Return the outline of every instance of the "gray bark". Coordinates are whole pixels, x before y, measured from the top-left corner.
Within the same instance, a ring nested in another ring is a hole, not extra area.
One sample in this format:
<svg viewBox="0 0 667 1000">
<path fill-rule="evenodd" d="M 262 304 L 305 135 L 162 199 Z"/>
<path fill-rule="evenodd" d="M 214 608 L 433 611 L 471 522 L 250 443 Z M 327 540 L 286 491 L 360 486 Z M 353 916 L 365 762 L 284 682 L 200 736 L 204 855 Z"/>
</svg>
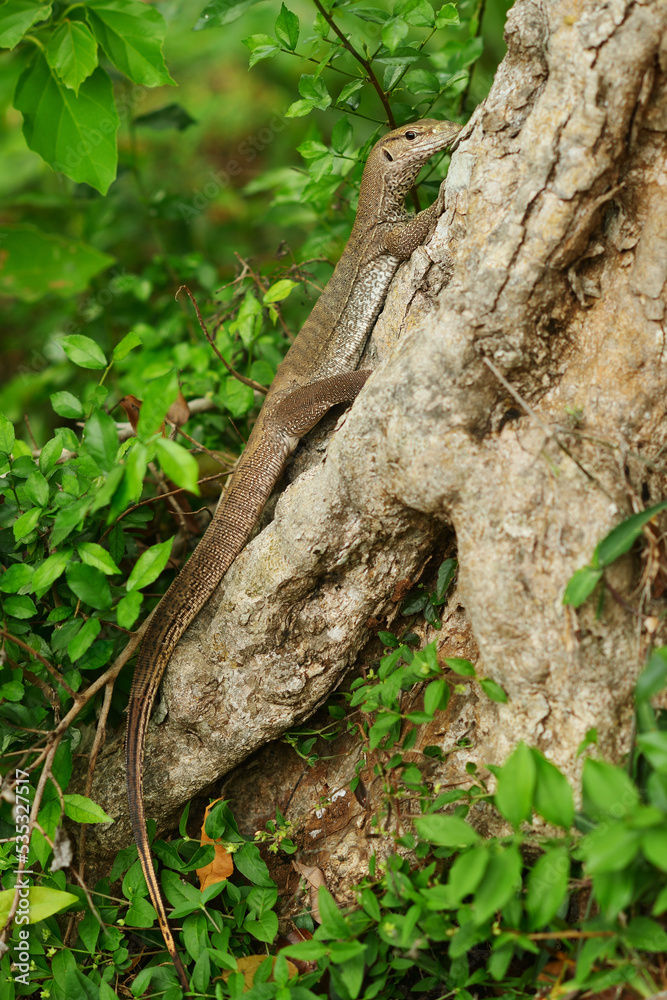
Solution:
<svg viewBox="0 0 667 1000">
<path fill-rule="evenodd" d="M 437 778 L 448 783 L 466 781 L 465 761 L 501 763 L 520 738 L 540 748 L 576 782 L 578 743 L 596 726 L 604 753 L 617 760 L 629 745 L 633 683 L 654 634 L 643 627 L 652 607 L 648 580 L 638 589 L 638 560 L 627 556 L 610 574 L 611 583 L 639 613 L 608 597 L 598 618 L 594 602 L 575 614 L 561 605 L 570 574 L 589 560 L 596 544 L 622 517 L 664 496 L 667 368 L 664 315 L 667 268 L 667 42 L 667 1 L 587 0 L 574 16 L 566 0 L 518 0 L 507 21 L 508 52 L 486 101 L 477 109 L 451 165 L 445 214 L 432 241 L 400 271 L 374 334 L 381 364 L 322 452 L 311 448 L 311 464 L 280 496 L 273 520 L 243 552 L 178 648 L 163 683 L 167 720 L 150 728 L 146 785 L 147 810 L 163 825 L 184 801 L 314 709 L 341 678 L 369 638 L 368 620 L 394 614 L 396 581 L 418 578 L 445 523 L 454 526 L 460 564 L 459 585 L 438 642 L 442 655 L 469 655 L 509 693 L 509 704 L 500 707 L 476 694 L 454 700 L 438 733 L 425 740 L 452 749 L 454 734 L 471 733 L 474 748 L 453 752 Z M 94 844 L 99 853 L 129 842 L 119 743 L 108 746 L 92 794 L 119 821 Z"/>
</svg>

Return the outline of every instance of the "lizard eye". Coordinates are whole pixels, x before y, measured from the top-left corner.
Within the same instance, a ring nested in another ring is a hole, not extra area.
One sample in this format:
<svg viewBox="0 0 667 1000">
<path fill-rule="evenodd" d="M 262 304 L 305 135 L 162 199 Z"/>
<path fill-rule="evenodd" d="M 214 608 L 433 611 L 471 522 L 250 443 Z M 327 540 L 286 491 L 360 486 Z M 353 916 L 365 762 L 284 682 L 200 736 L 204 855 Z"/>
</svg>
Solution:
<svg viewBox="0 0 667 1000">
<path fill-rule="evenodd" d="M 409 140 L 414 140 L 417 136 L 416 132 L 415 132 L 411 130 L 407 130 L 405 134 L 405 138 Z"/>
</svg>

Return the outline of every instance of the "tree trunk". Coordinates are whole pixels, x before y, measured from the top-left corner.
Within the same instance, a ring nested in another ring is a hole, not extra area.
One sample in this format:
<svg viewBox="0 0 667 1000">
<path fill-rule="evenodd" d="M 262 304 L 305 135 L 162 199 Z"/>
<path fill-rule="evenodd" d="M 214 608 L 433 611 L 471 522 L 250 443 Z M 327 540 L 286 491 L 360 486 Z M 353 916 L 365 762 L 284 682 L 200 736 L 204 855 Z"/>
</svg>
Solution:
<svg viewBox="0 0 667 1000">
<path fill-rule="evenodd" d="M 368 622 L 395 613 L 398 584 L 417 579 L 450 524 L 456 535 L 461 576 L 438 639 L 441 655 L 469 655 L 508 692 L 510 702 L 500 706 L 473 692 L 454 699 L 438 731 L 423 739 L 453 751 L 436 777 L 443 783 L 466 782 L 466 761 L 501 763 L 520 738 L 538 747 L 576 782 L 578 744 L 594 726 L 604 754 L 617 760 L 629 745 L 633 681 L 656 634 L 648 567 L 628 555 L 609 572 L 616 600 L 607 594 L 600 612 L 594 599 L 576 613 L 561 604 L 570 574 L 589 561 L 596 543 L 623 517 L 665 496 L 667 344 L 663 325 L 667 274 L 667 41 L 667 2 L 589 1 L 575 8 L 563 0 L 519 0 L 507 18 L 508 50 L 487 100 L 477 109 L 451 162 L 446 210 L 433 241 L 400 270 L 374 335 L 382 363 L 323 451 L 310 447 L 310 465 L 280 496 L 273 520 L 243 552 L 177 650 L 164 681 L 167 720 L 150 728 L 146 782 L 147 811 L 163 825 L 182 803 L 316 707 L 355 661 L 370 634 Z M 124 800 L 122 755 L 116 742 L 98 768 L 93 795 L 118 820 L 95 849 L 113 850 L 130 840 Z M 456 737 L 466 732 L 473 749 L 455 749 Z"/>
</svg>

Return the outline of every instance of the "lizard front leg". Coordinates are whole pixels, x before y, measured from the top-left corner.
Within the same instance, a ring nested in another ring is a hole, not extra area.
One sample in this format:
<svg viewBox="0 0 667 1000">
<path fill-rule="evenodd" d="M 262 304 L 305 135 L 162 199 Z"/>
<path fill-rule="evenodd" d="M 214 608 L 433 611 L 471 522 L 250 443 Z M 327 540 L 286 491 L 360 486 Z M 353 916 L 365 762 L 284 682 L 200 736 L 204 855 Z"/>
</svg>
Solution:
<svg viewBox="0 0 667 1000">
<path fill-rule="evenodd" d="M 444 207 L 444 191 L 442 185 L 438 197 L 433 204 L 419 213 L 415 216 L 395 225 L 382 235 L 382 241 L 383 249 L 391 255 L 400 259 L 408 259 L 416 249 L 424 244 L 432 234 Z"/>
</svg>

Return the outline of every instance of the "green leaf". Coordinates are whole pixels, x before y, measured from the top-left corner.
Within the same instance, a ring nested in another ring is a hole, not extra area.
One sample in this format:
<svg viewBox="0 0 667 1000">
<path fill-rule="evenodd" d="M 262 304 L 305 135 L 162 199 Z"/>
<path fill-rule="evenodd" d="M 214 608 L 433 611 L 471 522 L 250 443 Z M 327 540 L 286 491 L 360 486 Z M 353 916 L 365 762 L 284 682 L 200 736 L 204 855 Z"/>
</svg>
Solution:
<svg viewBox="0 0 667 1000">
<path fill-rule="evenodd" d="M 27 511 L 18 517 L 13 526 L 13 532 L 16 543 L 27 537 L 34 530 L 42 513 L 40 508 L 36 507 Z"/>
<path fill-rule="evenodd" d="M 168 562 L 173 542 L 173 537 L 166 541 L 152 546 L 141 554 L 133 568 L 127 581 L 126 588 L 128 595 L 131 591 L 141 589 L 156 580 Z"/>
<path fill-rule="evenodd" d="M 353 139 L 353 131 L 351 123 L 347 117 L 342 117 L 336 123 L 333 128 L 331 141 L 332 147 L 337 153 L 342 154 L 348 149 Z"/>
<path fill-rule="evenodd" d="M 304 961 L 317 961 L 328 953 L 325 945 L 320 942 L 313 939 L 300 941 L 296 944 L 280 949 L 280 954 L 284 955 L 288 958 L 295 958 Z"/>
<path fill-rule="evenodd" d="M 262 301 L 265 304 L 281 301 L 287 298 L 294 288 L 298 287 L 298 282 L 287 279 L 281 279 L 270 286 L 270 287 L 263 296 Z"/>
<path fill-rule="evenodd" d="M 135 331 L 131 331 L 123 337 L 113 350 L 113 358 L 118 361 L 123 360 L 136 346 L 141 346 L 142 342 L 141 338 Z"/>
<path fill-rule="evenodd" d="M 355 80 L 345 84 L 340 93 L 337 100 L 337 104 L 341 104 L 345 103 L 359 91 L 363 85 L 363 80 Z"/>
<path fill-rule="evenodd" d="M 101 470 L 108 473 L 114 468 L 119 445 L 117 428 L 115 422 L 108 414 L 101 410 L 95 409 L 86 423 L 83 435 L 83 444 L 86 450 Z"/>
<path fill-rule="evenodd" d="M 308 114 L 316 107 L 316 103 L 312 100 L 308 99 L 302 99 L 292 103 L 285 112 L 285 118 L 291 118 L 302 117 Z"/>
<path fill-rule="evenodd" d="M 608 920 L 614 920 L 617 915 L 629 905 L 635 894 L 636 876 L 632 870 L 623 870 L 610 873 L 598 873 L 593 876 L 593 895 L 604 916 Z"/>
<path fill-rule="evenodd" d="M 454 3 L 446 3 L 440 9 L 437 14 L 435 22 L 435 26 L 439 29 L 448 25 L 458 25 L 460 21 L 456 6 Z"/>
<path fill-rule="evenodd" d="M 637 746 L 641 751 L 656 771 L 663 773 L 667 772 L 667 731 L 659 731 L 640 733 L 636 738 Z"/>
<path fill-rule="evenodd" d="M 219 392 L 219 397 L 221 402 L 231 414 L 235 418 L 245 415 L 252 407 L 254 403 L 254 397 L 253 390 L 230 375 L 229 377 L 222 380 Z"/>
<path fill-rule="evenodd" d="M 147 899 L 134 895 L 132 904 L 129 908 L 125 916 L 126 923 L 135 927 L 152 927 L 156 918 L 156 911 Z"/>
<path fill-rule="evenodd" d="M 68 654 L 72 662 L 76 662 L 90 647 L 101 631 L 101 623 L 98 619 L 90 617 L 68 644 L 67 649 Z"/>
<path fill-rule="evenodd" d="M 12 423 L 0 412 L 0 453 L 6 456 L 10 456 L 14 447 L 15 441 L 15 433 Z"/>
<path fill-rule="evenodd" d="M 51 394 L 50 398 L 53 409 L 58 415 L 68 419 L 76 419 L 81 418 L 84 414 L 83 404 L 71 393 L 67 391 L 60 391 Z"/>
<path fill-rule="evenodd" d="M 622 935 L 630 947 L 640 951 L 657 952 L 667 952 L 667 931 L 658 923 L 645 916 L 637 916 L 632 919 Z"/>
<path fill-rule="evenodd" d="M 50 542 L 52 546 L 58 546 L 81 524 L 90 509 L 92 502 L 92 496 L 85 496 L 61 509 L 54 520 Z"/>
<path fill-rule="evenodd" d="M 376 61 L 379 63 L 401 68 L 419 60 L 421 57 L 420 53 L 414 48 L 408 45 L 404 45 L 396 48 L 392 54 L 389 50 L 382 49 L 380 53 L 376 56 Z"/>
<path fill-rule="evenodd" d="M 525 820 L 530 820 L 532 813 L 533 799 L 536 781 L 536 768 L 534 758 L 530 749 L 521 741 L 499 771 L 497 777 L 497 787 L 495 795 L 495 804 L 505 818 L 517 827 Z"/>
<path fill-rule="evenodd" d="M 76 562 L 70 562 L 66 569 L 67 582 L 77 598 L 89 606 L 99 610 L 107 610 L 111 605 L 112 601 L 108 582 L 105 576 L 98 570 L 91 566 Z"/>
<path fill-rule="evenodd" d="M 667 872 L 667 830 L 663 824 L 646 830 L 642 834 L 642 841 L 641 843 L 642 851 L 647 859 L 656 867 L 663 871 Z"/>
<path fill-rule="evenodd" d="M 433 27 L 435 24 L 435 13 L 431 4 L 426 0 L 399 0 L 394 7 L 394 14 L 402 16 L 405 21 L 410 25 L 418 27 Z"/>
<path fill-rule="evenodd" d="M 495 914 L 497 910 L 501 909 L 516 892 L 521 883 L 522 858 L 517 846 L 512 846 L 507 848 L 499 848 L 491 853 L 484 877 L 475 894 L 473 903 L 474 921 L 479 926 Z"/>
<path fill-rule="evenodd" d="M 91 338 L 81 335 L 75 334 L 61 338 L 59 343 L 69 360 L 78 366 L 85 368 L 98 370 L 107 367 L 107 362 L 104 354 L 98 345 Z"/>
<path fill-rule="evenodd" d="M 65 794 L 64 797 L 66 815 L 75 822 L 84 823 L 109 823 L 115 821 L 99 805 L 87 797 L 77 794 Z"/>
<path fill-rule="evenodd" d="M 332 103 L 332 99 L 329 94 L 324 80 L 316 75 L 302 74 L 299 81 L 298 88 L 300 93 L 303 98 L 309 101 L 320 110 L 324 110 Z"/>
<path fill-rule="evenodd" d="M 489 699 L 497 703 L 507 703 L 508 697 L 503 688 L 493 680 L 489 678 L 482 678 L 479 682 L 483 691 Z"/>
<path fill-rule="evenodd" d="M 371 749 L 376 749 L 391 730 L 398 725 L 400 725 L 400 714 L 389 711 L 384 711 L 379 713 L 369 732 L 369 745 Z"/>
<path fill-rule="evenodd" d="M 268 944 L 272 943 L 278 932 L 278 919 L 276 915 L 273 911 L 269 911 L 258 916 L 256 920 L 250 917 L 245 920 L 243 925 L 243 929 L 251 934 L 258 940 Z"/>
<path fill-rule="evenodd" d="M 320 886 L 318 892 L 318 901 L 321 919 L 321 927 L 327 937 L 332 938 L 339 938 L 346 939 L 349 935 L 349 928 L 344 917 L 331 894 L 324 886 Z"/>
<path fill-rule="evenodd" d="M 438 679 L 431 682 L 427 687 L 424 696 L 424 711 L 431 716 L 437 711 L 444 711 L 449 701 L 450 693 L 450 689 L 446 680 L 442 679 Z"/>
<path fill-rule="evenodd" d="M 79 898 L 74 894 L 40 886 L 30 886 L 27 891 L 27 906 L 25 911 L 28 923 L 36 923 L 47 918 L 69 906 L 79 902 Z M 0 924 L 5 925 L 7 920 L 14 895 L 14 889 L 9 889 L 0 892 Z"/>
<path fill-rule="evenodd" d="M 31 591 L 35 593 L 39 599 L 62 574 L 65 570 L 72 556 L 72 550 L 68 548 L 54 553 L 45 560 L 37 565 L 33 574 L 30 586 Z"/>
<path fill-rule="evenodd" d="M 114 561 L 117 565 L 121 562 L 125 554 L 126 544 L 125 535 L 121 524 L 116 524 L 110 532 L 108 537 L 109 551 Z"/>
<path fill-rule="evenodd" d="M 299 32 L 299 18 L 293 13 L 282 3 L 280 13 L 275 23 L 275 31 L 278 38 L 289 50 L 294 51 L 298 42 Z"/>
<path fill-rule="evenodd" d="M 39 460 L 39 469 L 44 476 L 47 476 L 57 463 L 62 453 L 63 448 L 62 439 L 58 436 L 47 441 L 40 453 Z"/>
<path fill-rule="evenodd" d="M 394 53 L 408 33 L 408 26 L 405 21 L 399 18 L 392 18 L 383 25 L 381 35 L 383 44 L 386 46 L 390 53 Z"/>
<path fill-rule="evenodd" d="M 332 946 L 332 964 L 331 973 L 333 982 L 337 985 L 336 980 L 342 983 L 350 1000 L 357 1000 L 361 992 L 365 970 L 365 952 L 360 942 L 356 943 L 361 949 L 358 953 L 346 956 L 343 961 L 336 961 L 335 949 L 336 945 Z"/>
<path fill-rule="evenodd" d="M 157 454 L 164 473 L 177 485 L 196 495 L 201 495 L 198 484 L 199 470 L 195 457 L 183 447 L 174 441 L 160 437 L 157 441 Z"/>
<path fill-rule="evenodd" d="M 459 855 L 454 862 L 450 870 L 446 888 L 449 896 L 448 905 L 455 908 L 467 895 L 474 893 L 482 880 L 487 867 L 490 855 L 487 847 L 483 844 Z"/>
<path fill-rule="evenodd" d="M 647 664 L 637 680 L 635 696 L 637 700 L 647 700 L 662 690 L 667 684 L 667 647 L 661 647 L 653 650 Z"/>
<path fill-rule="evenodd" d="M 458 561 L 452 557 L 443 561 L 439 568 L 437 578 L 435 597 L 438 604 L 442 603 L 449 588 L 456 574 L 458 567 Z"/>
<path fill-rule="evenodd" d="M 460 848 L 470 846 L 479 842 L 480 838 L 476 831 L 465 822 L 461 817 L 446 815 L 428 815 L 416 818 L 414 824 L 420 838 L 436 845 L 445 847 Z"/>
<path fill-rule="evenodd" d="M 25 687 L 21 682 L 12 680 L 0 685 L 0 698 L 15 702 L 21 702 L 25 695 Z"/>
<path fill-rule="evenodd" d="M 609 824 L 603 823 L 582 839 L 580 849 L 586 864 L 587 871 L 592 874 L 602 874 L 617 873 L 628 867 L 639 851 L 641 843 L 641 832 L 630 828 L 621 822 Z"/>
<path fill-rule="evenodd" d="M 239 18 L 252 6 L 261 0 L 210 0 L 192 29 L 197 31 L 215 27 L 219 27 L 231 23 Z"/>
<path fill-rule="evenodd" d="M 549 823 L 569 830 L 574 820 L 574 806 L 572 789 L 566 778 L 555 765 L 550 762 L 536 749 L 531 750 L 536 770 L 536 781 L 534 799 L 534 809 Z"/>
<path fill-rule="evenodd" d="M 117 622 L 122 628 L 131 629 L 139 616 L 143 597 L 139 590 L 132 591 L 119 601 L 116 608 Z"/>
<path fill-rule="evenodd" d="M 160 430 L 168 410 L 177 397 L 179 392 L 177 374 L 173 371 L 153 380 L 149 383 L 144 396 L 137 427 L 137 435 L 140 441 L 146 441 L 155 433 Z"/>
<path fill-rule="evenodd" d="M 248 47 L 250 51 L 249 68 L 252 68 L 255 64 L 264 59 L 269 58 L 280 52 L 280 45 L 275 37 L 260 33 L 242 39 L 242 43 Z"/>
<path fill-rule="evenodd" d="M 13 49 L 33 24 L 47 19 L 51 13 L 51 3 L 45 3 L 36 4 L 35 0 L 9 0 L 0 7 L 0 48 Z"/>
<path fill-rule="evenodd" d="M 530 930 L 536 930 L 547 926 L 557 913 L 567 893 L 570 865 L 568 849 L 562 845 L 546 851 L 538 860 L 529 874 L 525 906 L 530 918 Z"/>
<path fill-rule="evenodd" d="M 115 178 L 117 161 L 116 136 L 119 125 L 111 81 L 107 73 L 98 67 L 81 85 L 78 94 L 74 94 L 51 70 L 44 56 L 38 51 L 18 81 L 14 104 L 23 115 L 23 132 L 28 146 L 36 152 L 57 172 L 63 173 L 77 182 L 86 182 L 104 195 Z"/>
<path fill-rule="evenodd" d="M 447 657 L 443 662 L 455 673 L 462 676 L 476 676 L 476 672 L 475 668 L 469 660 L 463 658 L 453 657 Z"/>
<path fill-rule="evenodd" d="M 152 87 L 174 83 L 164 62 L 162 47 L 167 26 L 163 16 L 156 8 L 135 0 L 88 0 L 85 6 L 86 17 L 98 41 L 117 68 L 137 84 Z"/>
<path fill-rule="evenodd" d="M 593 561 L 594 566 L 604 567 L 609 565 L 622 555 L 628 552 L 635 542 L 641 535 L 644 527 L 660 512 L 667 509 L 667 500 L 662 502 L 628 518 L 615 528 L 599 543 L 594 552 Z"/>
<path fill-rule="evenodd" d="M 13 594 L 24 588 L 29 586 L 34 572 L 34 566 L 23 563 L 13 563 L 5 572 L 0 574 L 0 592 L 9 593 Z"/>
<path fill-rule="evenodd" d="M 47 480 L 39 471 L 34 471 L 27 479 L 25 483 L 25 491 L 28 498 L 35 505 L 43 508 L 47 506 L 49 494 L 49 488 Z"/>
<path fill-rule="evenodd" d="M 3 265 L 0 271 L 0 293 L 32 303 L 50 293 L 63 298 L 69 298 L 85 290 L 93 276 L 111 265 L 114 258 L 78 241 L 56 234 L 45 234 L 27 223 L 9 226 L 0 226 L 0 239 L 3 256 Z"/>
<path fill-rule="evenodd" d="M 606 762 L 587 758 L 584 764 L 582 782 L 584 812 L 594 820 L 606 819 L 610 817 L 619 818 L 626 815 L 639 804 L 639 795 L 637 789 L 625 771 Z"/>
<path fill-rule="evenodd" d="M 434 95 L 438 93 L 440 89 L 440 84 L 437 77 L 431 72 L 424 69 L 417 68 L 409 71 L 404 78 L 404 85 L 410 92 L 417 95 L 422 94 Z"/>
<path fill-rule="evenodd" d="M 146 446 L 137 442 L 132 448 L 126 459 L 124 474 L 118 486 L 113 482 L 114 472 L 110 474 L 108 478 L 115 490 L 107 521 L 111 522 L 132 502 L 136 501 L 141 494 L 143 487 L 143 479 L 147 467 L 148 453 Z"/>
<path fill-rule="evenodd" d="M 603 574 L 603 570 L 589 566 L 585 566 L 576 571 L 570 578 L 565 589 L 562 601 L 563 605 L 567 605 L 577 608 L 590 596 L 601 578 Z"/>
<path fill-rule="evenodd" d="M 50 37 L 46 49 L 46 57 L 50 66 L 67 86 L 77 93 L 82 82 L 92 74 L 98 63 L 97 42 L 84 22 L 65 19 Z"/>
<path fill-rule="evenodd" d="M 381 918 L 381 912 L 379 903 L 377 898 L 370 888 L 364 888 L 361 892 L 360 899 L 363 910 L 375 921 L 379 922 Z"/>
<path fill-rule="evenodd" d="M 122 572 L 111 556 L 109 552 L 100 545 L 92 542 L 82 542 L 77 547 L 77 551 L 83 562 L 88 565 L 92 566 L 99 570 L 106 575 L 112 575 Z"/>
<path fill-rule="evenodd" d="M 11 596 L 4 599 L 2 603 L 3 609 L 6 614 L 19 619 L 24 619 L 32 617 L 37 613 L 37 609 L 31 598 L 27 596 Z"/>
<path fill-rule="evenodd" d="M 266 864 L 261 857 L 257 845 L 251 842 L 246 842 L 234 855 L 234 862 L 237 870 L 255 885 L 275 888 Z M 236 837 L 242 840 L 236 831 Z"/>
</svg>

